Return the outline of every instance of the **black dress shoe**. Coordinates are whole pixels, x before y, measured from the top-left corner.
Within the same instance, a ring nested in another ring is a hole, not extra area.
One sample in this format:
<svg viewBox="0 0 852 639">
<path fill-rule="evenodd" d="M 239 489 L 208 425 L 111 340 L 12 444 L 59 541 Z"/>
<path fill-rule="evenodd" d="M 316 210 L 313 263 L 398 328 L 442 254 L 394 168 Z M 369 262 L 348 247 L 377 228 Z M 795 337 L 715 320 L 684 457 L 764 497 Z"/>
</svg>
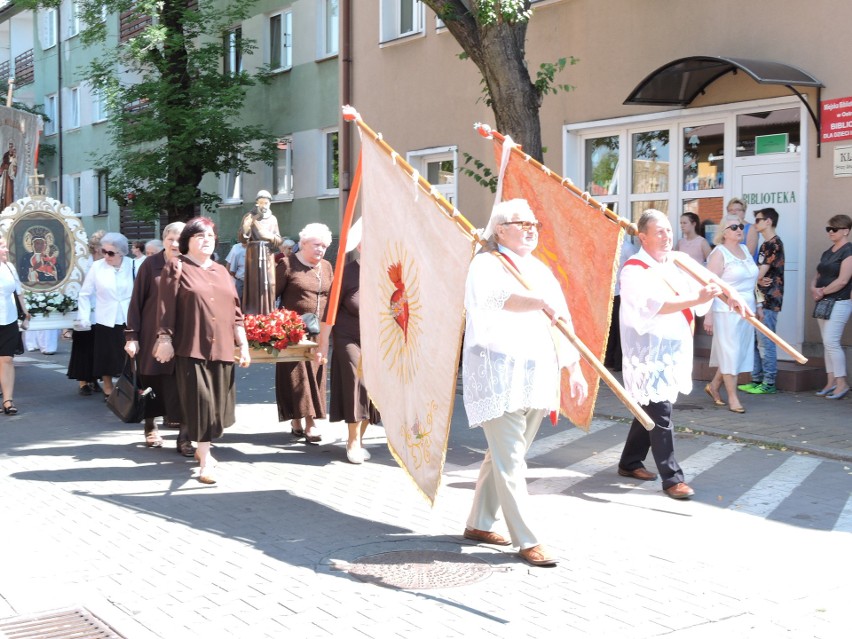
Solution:
<svg viewBox="0 0 852 639">
<path fill-rule="evenodd" d="M 91 387 L 87 384 L 86 385 L 79 387 L 79 394 L 83 396 L 91 396 L 93 392 Z"/>
<path fill-rule="evenodd" d="M 195 457 L 195 449 L 190 441 L 181 441 L 177 443 L 177 452 L 185 457 Z"/>
<path fill-rule="evenodd" d="M 89 383 L 90 388 L 93 392 L 98 393 L 102 392 L 102 389 L 97 380 L 94 381 Z"/>
</svg>

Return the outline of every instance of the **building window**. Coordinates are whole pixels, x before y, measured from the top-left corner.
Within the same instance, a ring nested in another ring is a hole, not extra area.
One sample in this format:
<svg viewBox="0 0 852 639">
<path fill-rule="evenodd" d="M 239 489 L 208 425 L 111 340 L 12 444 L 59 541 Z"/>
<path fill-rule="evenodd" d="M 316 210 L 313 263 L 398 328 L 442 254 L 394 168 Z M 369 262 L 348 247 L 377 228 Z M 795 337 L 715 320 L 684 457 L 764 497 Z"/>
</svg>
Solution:
<svg viewBox="0 0 852 639">
<path fill-rule="evenodd" d="M 798 153 L 800 149 L 800 118 L 801 114 L 799 108 L 788 108 L 769 111 L 745 113 L 737 116 L 736 120 L 737 142 L 737 157 L 743 157 L 781 153 Z"/>
<path fill-rule="evenodd" d="M 56 178 L 49 178 L 47 181 L 47 196 L 55 200 L 59 198 L 58 179 Z"/>
<path fill-rule="evenodd" d="M 67 129 L 75 129 L 80 127 L 80 94 L 78 86 L 68 89 L 68 99 L 67 112 L 68 116 Z"/>
<path fill-rule="evenodd" d="M 93 123 L 102 122 L 107 119 L 108 115 L 107 107 L 105 97 L 102 91 L 98 89 L 92 89 L 91 95 L 92 105 L 92 119 Z"/>
<path fill-rule="evenodd" d="M 224 52 L 223 53 L 223 69 L 225 74 L 232 75 L 242 72 L 242 60 L 241 47 L 242 31 L 241 27 L 237 27 L 226 32 L 223 37 Z"/>
<path fill-rule="evenodd" d="M 608 196 L 616 196 L 618 192 L 618 184 L 620 137 L 616 135 L 585 139 L 584 160 L 586 181 L 585 190 L 598 200 L 604 202 L 612 201 Z"/>
<path fill-rule="evenodd" d="M 338 51 L 339 27 L 339 4 L 338 0 L 324 0 L 322 4 L 321 17 L 321 35 L 320 40 L 321 46 L 320 57 L 326 57 L 337 55 Z"/>
<path fill-rule="evenodd" d="M 79 215 L 81 212 L 81 178 L 79 174 L 70 176 L 70 191 L 67 200 L 73 211 Z"/>
<path fill-rule="evenodd" d="M 96 173 L 97 215 L 104 215 L 108 214 L 108 171 L 104 170 L 101 170 Z"/>
<path fill-rule="evenodd" d="M 423 32 L 423 4 L 418 0 L 381 0 L 381 42 L 387 42 L 402 37 Z"/>
<path fill-rule="evenodd" d="M 72 0 L 70 4 L 70 14 L 68 18 L 68 38 L 73 37 L 79 34 L 81 21 L 81 8 L 77 0 Z"/>
<path fill-rule="evenodd" d="M 236 203 L 242 201 L 242 178 L 241 174 L 236 168 L 232 168 L 225 174 L 221 177 L 222 191 L 222 197 L 225 203 Z M 236 166 L 236 161 L 231 163 Z"/>
<path fill-rule="evenodd" d="M 57 20 L 58 12 L 56 8 L 46 8 L 41 11 L 43 19 L 42 27 L 43 39 L 43 43 L 42 48 L 45 49 L 51 48 L 57 44 Z"/>
<path fill-rule="evenodd" d="M 446 200 L 455 206 L 457 199 L 458 167 L 458 151 L 456 146 L 450 146 L 415 151 L 407 153 L 407 161 L 427 179 L 433 186 Z"/>
<path fill-rule="evenodd" d="M 336 130 L 327 130 L 323 132 L 324 148 L 324 190 L 326 194 L 337 194 L 339 187 L 339 140 L 338 131 Z"/>
<path fill-rule="evenodd" d="M 56 94 L 46 95 L 44 108 L 47 122 L 46 120 L 44 127 L 44 132 L 46 136 L 56 134 L 57 130 L 57 112 L 56 108 L 57 102 L 57 98 Z"/>
<path fill-rule="evenodd" d="M 269 17 L 269 23 L 270 55 L 270 68 L 274 71 L 288 69 L 292 67 L 292 11 L 285 11 Z"/>
<path fill-rule="evenodd" d="M 273 188 L 272 195 L 274 200 L 292 200 L 294 196 L 293 181 L 293 167 L 292 138 L 278 138 L 276 146 L 276 154 L 273 163 Z"/>
</svg>

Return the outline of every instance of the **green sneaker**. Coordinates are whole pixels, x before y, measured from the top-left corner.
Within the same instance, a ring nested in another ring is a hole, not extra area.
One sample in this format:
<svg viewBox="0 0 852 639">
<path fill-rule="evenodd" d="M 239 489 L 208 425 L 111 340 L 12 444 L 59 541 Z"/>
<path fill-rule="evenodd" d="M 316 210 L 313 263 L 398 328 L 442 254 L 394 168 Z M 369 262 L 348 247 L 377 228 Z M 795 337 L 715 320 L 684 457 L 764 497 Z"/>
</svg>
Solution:
<svg viewBox="0 0 852 639">
<path fill-rule="evenodd" d="M 758 382 L 751 382 L 746 384 L 738 385 L 738 390 L 749 393 L 753 393 L 755 389 L 762 385 Z"/>
<path fill-rule="evenodd" d="M 770 385 L 762 383 L 754 388 L 745 392 L 752 394 L 775 394 L 778 392 L 775 385 Z"/>
</svg>

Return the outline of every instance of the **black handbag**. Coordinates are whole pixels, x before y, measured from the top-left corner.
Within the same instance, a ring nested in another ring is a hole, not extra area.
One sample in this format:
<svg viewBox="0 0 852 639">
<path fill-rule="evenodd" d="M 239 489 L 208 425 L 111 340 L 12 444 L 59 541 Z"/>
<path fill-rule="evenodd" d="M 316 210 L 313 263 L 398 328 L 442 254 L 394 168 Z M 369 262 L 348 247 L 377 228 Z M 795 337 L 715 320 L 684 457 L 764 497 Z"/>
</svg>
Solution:
<svg viewBox="0 0 852 639">
<path fill-rule="evenodd" d="M 832 298 L 825 298 L 825 297 L 816 302 L 813 313 L 813 318 L 818 319 L 829 319 L 836 299 Z"/>
<path fill-rule="evenodd" d="M 136 362 L 134 358 L 126 357 L 124 369 L 115 384 L 112 392 L 107 399 L 107 407 L 124 423 L 140 423 L 144 418 L 147 399 L 153 394 L 150 387 L 143 389 L 139 387 Z"/>
</svg>

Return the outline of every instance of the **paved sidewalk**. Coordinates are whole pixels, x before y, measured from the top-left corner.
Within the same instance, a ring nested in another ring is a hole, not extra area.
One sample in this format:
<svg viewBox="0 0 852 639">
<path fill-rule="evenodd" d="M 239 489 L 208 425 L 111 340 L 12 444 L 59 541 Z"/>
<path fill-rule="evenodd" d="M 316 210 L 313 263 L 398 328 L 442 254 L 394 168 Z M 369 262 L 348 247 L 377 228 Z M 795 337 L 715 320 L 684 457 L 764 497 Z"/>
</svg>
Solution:
<svg viewBox="0 0 852 639">
<path fill-rule="evenodd" d="M 68 344 L 57 355 L 16 358 L 18 417 L 0 416 L 0 491 L 4 503 L 0 532 L 0 619 L 83 605 L 129 639 L 208 637 L 470 637 L 648 637 L 773 636 L 844 637 L 851 621 L 848 610 L 849 534 L 810 530 L 696 502 L 676 502 L 660 496 L 658 487 L 626 484 L 613 473 L 592 480 L 579 499 L 560 494 L 535 495 L 539 511 L 547 514 L 541 534 L 564 560 L 556 569 L 531 568 L 517 559 L 514 549 L 472 545 L 460 537 L 477 471 L 473 461 L 447 468 L 437 504 L 432 509 L 416 492 L 388 453 L 381 427 L 367 431 L 374 460 L 360 467 L 344 462 L 345 425 L 324 423 L 322 446 L 293 444 L 276 421 L 274 398 L 238 404 L 238 421 L 217 447 L 221 484 L 205 487 L 190 477 L 196 464 L 173 452 L 175 431 L 165 431 L 167 449 L 145 449 L 140 426 L 120 425 L 97 397 L 80 397 L 64 373 Z M 700 389 L 676 409 L 681 426 L 802 447 L 836 457 L 852 457 L 846 435 L 852 403 L 785 394 L 745 399 L 746 416 L 714 408 Z M 381 571 L 383 565 L 397 576 L 428 576 L 437 587 L 400 590 L 375 586 L 376 578 L 355 576 L 356 569 Z M 619 419 L 628 417 L 607 390 L 602 390 L 597 413 Z M 421 554 L 436 559 L 417 571 L 403 559 Z M 463 459 L 480 458 L 473 448 Z"/>
<path fill-rule="evenodd" d="M 842 400 L 829 400 L 815 396 L 813 392 L 780 392 L 774 395 L 752 395 L 740 392 L 740 399 L 747 412 L 743 414 L 736 414 L 723 407 L 716 407 L 704 391 L 705 381 L 695 381 L 690 396 L 679 396 L 673 414 L 676 426 L 723 437 L 765 445 L 770 447 L 804 452 L 841 460 L 852 461 L 852 393 Z M 628 420 L 633 417 L 606 385 L 602 384 L 595 412 L 598 417 Z"/>
</svg>

